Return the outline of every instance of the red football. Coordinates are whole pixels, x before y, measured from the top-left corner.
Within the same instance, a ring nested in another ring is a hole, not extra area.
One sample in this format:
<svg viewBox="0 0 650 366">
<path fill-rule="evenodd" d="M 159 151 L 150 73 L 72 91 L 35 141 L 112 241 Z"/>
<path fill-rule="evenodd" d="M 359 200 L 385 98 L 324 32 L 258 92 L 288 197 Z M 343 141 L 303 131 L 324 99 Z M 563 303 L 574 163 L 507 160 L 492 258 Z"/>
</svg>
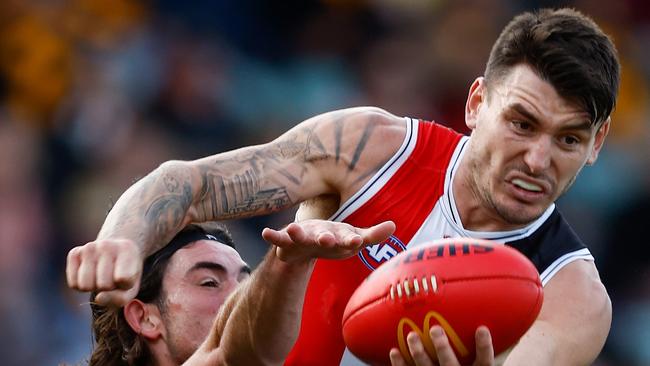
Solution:
<svg viewBox="0 0 650 366">
<path fill-rule="evenodd" d="M 475 357 L 475 330 L 482 325 L 487 326 L 491 333 L 495 356 L 513 346 L 533 323 L 539 313 L 543 300 L 543 289 L 536 268 L 526 257 L 511 247 L 485 240 L 465 238 L 439 240 L 412 248 L 399 254 L 373 272 L 352 295 L 345 309 L 343 319 L 343 334 L 346 345 L 357 357 L 373 365 L 390 365 L 389 350 L 397 347 L 408 362 L 412 362 L 406 342 L 406 335 L 413 330 L 420 334 L 427 352 L 436 360 L 434 348 L 427 333 L 431 326 L 438 324 L 444 329 L 461 364 L 470 365 Z"/>
</svg>

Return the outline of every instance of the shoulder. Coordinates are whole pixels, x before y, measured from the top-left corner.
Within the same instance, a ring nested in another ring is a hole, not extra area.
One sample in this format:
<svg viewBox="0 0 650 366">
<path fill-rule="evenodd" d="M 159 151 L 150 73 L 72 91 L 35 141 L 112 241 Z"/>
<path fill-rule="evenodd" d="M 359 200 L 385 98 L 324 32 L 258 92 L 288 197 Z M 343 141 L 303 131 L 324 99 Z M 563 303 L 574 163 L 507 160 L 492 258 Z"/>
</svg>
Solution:
<svg viewBox="0 0 650 366">
<path fill-rule="evenodd" d="M 531 230 L 530 234 L 519 239 L 509 242 L 508 245 L 514 247 L 528 257 L 535 265 L 541 277 L 542 283 L 545 284 L 561 269 L 572 262 L 580 259 L 593 260 L 591 253 L 587 247 L 564 219 L 556 206 L 538 226 Z"/>
<path fill-rule="evenodd" d="M 332 111 L 318 115 L 305 121 L 304 124 L 320 129 L 332 130 L 341 129 L 341 133 L 359 132 L 363 133 L 364 131 L 379 132 L 383 134 L 383 137 L 393 137 L 400 138 L 404 136 L 406 129 L 406 125 L 405 118 L 397 116 L 377 107 L 363 106 Z"/>
<path fill-rule="evenodd" d="M 360 160 L 373 160 L 373 156 L 380 160 L 386 155 L 390 155 L 398 150 L 406 134 L 407 129 L 406 118 L 398 117 L 380 108 L 374 107 L 355 107 L 328 112 L 317 115 L 302 122 L 271 143 L 283 144 L 289 141 L 300 141 L 304 143 L 307 154 L 307 161 L 314 161 L 321 162 L 325 160 L 333 161 L 337 164 L 347 164 L 352 171 Z"/>
<path fill-rule="evenodd" d="M 329 112 L 314 117 L 301 123 L 298 127 L 309 131 L 309 141 L 308 145 L 310 154 L 308 161 L 319 169 L 320 173 L 330 186 L 335 187 L 342 199 L 355 191 L 395 154 L 403 143 L 408 129 L 406 118 L 396 116 L 382 109 L 374 107 L 356 107 Z"/>
<path fill-rule="evenodd" d="M 608 297 L 606 289 L 602 283 L 597 269 L 593 261 L 587 260 L 577 260 L 563 267 L 548 283 L 544 290 L 546 294 L 559 295 L 569 295 L 573 294 L 577 296 L 568 296 L 566 300 L 570 300 L 576 297 L 584 296 L 591 297 L 595 296 L 604 298 Z"/>
</svg>

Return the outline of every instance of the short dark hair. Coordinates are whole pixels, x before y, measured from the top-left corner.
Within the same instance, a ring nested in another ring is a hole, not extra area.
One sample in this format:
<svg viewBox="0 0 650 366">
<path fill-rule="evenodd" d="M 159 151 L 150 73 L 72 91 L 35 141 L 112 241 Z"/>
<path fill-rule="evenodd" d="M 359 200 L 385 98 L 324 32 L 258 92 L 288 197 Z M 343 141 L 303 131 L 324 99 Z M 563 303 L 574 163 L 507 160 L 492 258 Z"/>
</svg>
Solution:
<svg viewBox="0 0 650 366">
<path fill-rule="evenodd" d="M 111 308 L 94 303 L 96 293 L 92 292 L 90 298 L 90 303 L 92 315 L 92 327 L 94 343 L 94 348 L 89 361 L 89 366 L 103 366 L 116 365 L 120 366 L 145 365 L 151 364 L 151 355 L 143 339 L 134 332 L 124 317 L 123 308 Z M 194 224 L 188 225 L 172 239 L 168 245 L 146 258 L 139 291 L 135 298 L 147 303 L 157 303 L 160 309 L 162 303 L 162 282 L 169 260 L 176 251 L 197 240 L 206 239 L 215 240 L 234 248 L 234 243 L 231 235 L 224 225 L 215 222 Z"/>
<path fill-rule="evenodd" d="M 610 39 L 593 20 L 576 10 L 567 8 L 560 9 L 541 9 L 535 12 L 527 12 L 517 16 L 505 27 L 492 48 L 485 72 L 485 77 L 488 87 L 508 74 L 512 66 L 524 63 L 532 67 L 540 77 L 553 85 L 559 95 L 577 104 L 589 113 L 592 123 L 597 124 L 607 119 L 615 107 L 620 78 L 620 67 L 615 47 Z"/>
</svg>

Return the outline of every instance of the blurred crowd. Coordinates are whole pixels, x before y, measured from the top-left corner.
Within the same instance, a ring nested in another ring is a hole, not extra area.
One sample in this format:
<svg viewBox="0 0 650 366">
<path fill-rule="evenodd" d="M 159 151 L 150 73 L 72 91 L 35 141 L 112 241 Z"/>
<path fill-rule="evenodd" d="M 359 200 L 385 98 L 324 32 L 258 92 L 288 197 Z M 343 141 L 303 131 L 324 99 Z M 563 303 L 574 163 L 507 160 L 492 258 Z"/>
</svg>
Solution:
<svg viewBox="0 0 650 366">
<path fill-rule="evenodd" d="M 134 181 L 168 159 L 191 159 L 249 144 L 266 142 L 305 118 L 330 110 L 362 105 L 379 106 L 395 114 L 433 120 L 464 131 L 464 104 L 469 84 L 482 73 L 493 41 L 513 14 L 543 6 L 572 6 L 592 16 L 615 40 L 623 65 L 622 85 L 610 136 L 596 166 L 586 168 L 571 191 L 558 205 L 593 251 L 614 305 L 613 329 L 597 365 L 650 365 L 650 132 L 649 119 L 650 45 L 650 6 L 643 0 L 602 1 L 442 0 L 219 0 L 215 1 L 59 0 L 5 0 L 0 3 L 0 359 L 4 365 L 33 365 L 80 364 L 90 352 L 91 342 L 87 296 L 67 290 L 63 273 L 68 249 L 94 239 L 112 202 Z M 277 228 L 293 219 L 291 211 L 271 216 L 229 223 L 244 259 L 255 266 L 267 248 L 259 233 L 266 224 Z"/>
</svg>

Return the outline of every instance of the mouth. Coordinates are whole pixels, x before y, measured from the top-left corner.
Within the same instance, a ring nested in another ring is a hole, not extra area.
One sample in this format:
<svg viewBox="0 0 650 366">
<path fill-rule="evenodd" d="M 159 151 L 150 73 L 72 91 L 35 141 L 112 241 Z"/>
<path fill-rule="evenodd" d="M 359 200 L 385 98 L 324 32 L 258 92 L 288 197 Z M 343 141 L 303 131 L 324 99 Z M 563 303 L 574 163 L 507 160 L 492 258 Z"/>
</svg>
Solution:
<svg viewBox="0 0 650 366">
<path fill-rule="evenodd" d="M 528 182 L 518 178 L 516 178 L 511 181 L 511 183 L 517 187 L 527 191 L 534 192 L 542 192 L 544 191 L 543 187 L 537 184 L 530 182 Z"/>
<path fill-rule="evenodd" d="M 506 181 L 509 183 L 511 193 L 517 201 L 531 204 L 540 202 L 540 200 L 544 200 L 551 191 L 551 187 L 550 183 L 544 180 L 537 179 L 533 179 L 529 177 L 525 177 L 518 175 Z"/>
</svg>

